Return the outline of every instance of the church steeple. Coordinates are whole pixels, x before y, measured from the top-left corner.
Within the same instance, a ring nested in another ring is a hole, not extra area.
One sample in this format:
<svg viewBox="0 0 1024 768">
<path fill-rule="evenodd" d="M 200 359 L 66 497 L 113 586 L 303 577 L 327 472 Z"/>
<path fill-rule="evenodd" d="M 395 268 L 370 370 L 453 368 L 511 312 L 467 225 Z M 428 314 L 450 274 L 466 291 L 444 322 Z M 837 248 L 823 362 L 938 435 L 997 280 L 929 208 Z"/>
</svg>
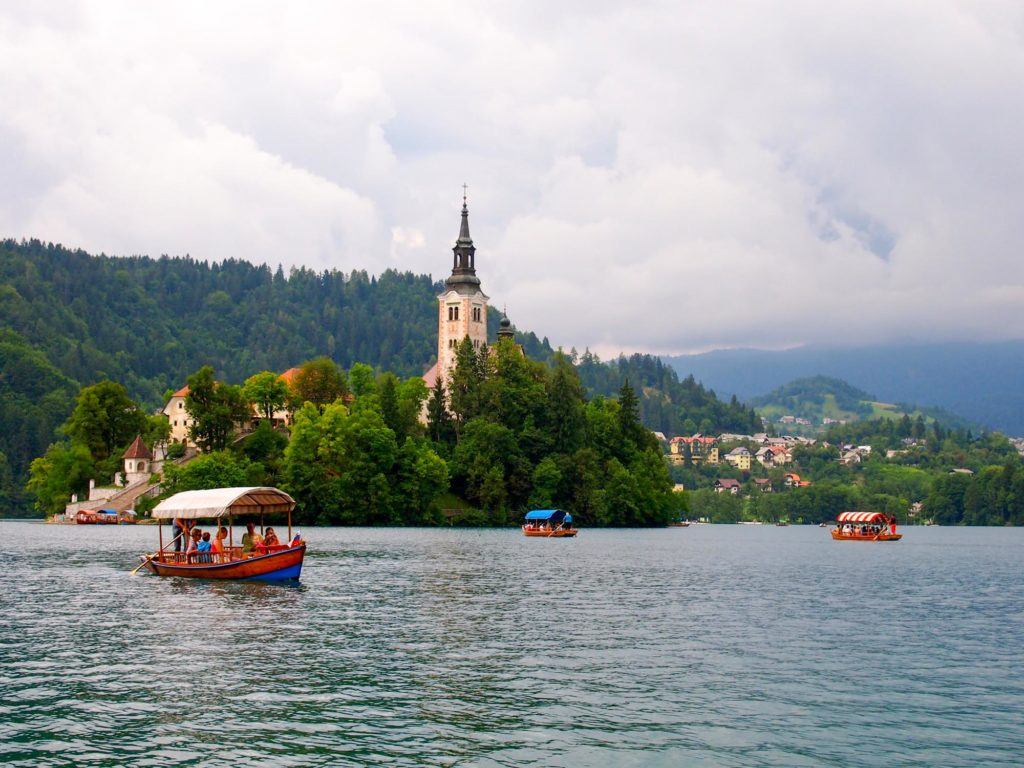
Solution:
<svg viewBox="0 0 1024 768">
<path fill-rule="evenodd" d="M 464 185 L 463 207 L 462 205 L 460 231 L 453 250 L 453 267 L 451 276 L 446 280 L 446 286 L 451 289 L 472 291 L 479 290 L 480 281 L 475 272 L 475 247 L 469 231 L 468 208 L 466 192 L 466 186 Z"/>
</svg>

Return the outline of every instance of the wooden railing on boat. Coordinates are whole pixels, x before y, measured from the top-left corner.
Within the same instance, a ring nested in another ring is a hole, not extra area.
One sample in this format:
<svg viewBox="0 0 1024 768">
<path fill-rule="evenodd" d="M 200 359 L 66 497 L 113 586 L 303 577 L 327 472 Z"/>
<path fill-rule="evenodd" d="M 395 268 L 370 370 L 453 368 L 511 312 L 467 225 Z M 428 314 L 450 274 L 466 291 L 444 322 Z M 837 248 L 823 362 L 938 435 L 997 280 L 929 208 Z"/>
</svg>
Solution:
<svg viewBox="0 0 1024 768">
<path fill-rule="evenodd" d="M 168 551 L 161 552 L 155 559 L 159 562 L 170 564 L 182 565 L 201 564 L 205 565 L 234 562 L 289 549 L 288 545 L 279 544 L 267 547 L 261 546 L 248 552 L 243 552 L 241 546 L 231 546 L 225 547 L 222 553 L 209 552 L 191 553 Z"/>
</svg>

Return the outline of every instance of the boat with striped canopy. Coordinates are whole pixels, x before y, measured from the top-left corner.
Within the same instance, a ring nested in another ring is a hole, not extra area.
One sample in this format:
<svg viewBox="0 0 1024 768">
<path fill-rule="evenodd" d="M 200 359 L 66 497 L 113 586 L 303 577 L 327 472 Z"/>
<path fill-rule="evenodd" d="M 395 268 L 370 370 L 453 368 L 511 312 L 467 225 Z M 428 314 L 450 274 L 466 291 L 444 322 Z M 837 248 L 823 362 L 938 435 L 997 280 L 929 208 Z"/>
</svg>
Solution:
<svg viewBox="0 0 1024 768">
<path fill-rule="evenodd" d="M 831 531 L 831 535 L 834 540 L 851 541 L 899 541 L 903 535 L 896 532 L 896 518 L 879 512 L 850 511 L 841 513 L 837 517 L 837 524 Z"/>
<path fill-rule="evenodd" d="M 226 580 L 299 581 L 307 543 L 292 534 L 291 514 L 296 502 L 286 493 L 274 487 L 235 487 L 181 492 L 163 501 L 154 508 L 151 516 L 159 522 L 159 548 L 157 552 L 143 556 L 143 564 L 157 575 Z M 163 520 L 214 520 L 219 530 L 224 520 L 230 539 L 221 553 L 190 554 L 166 550 L 174 543 L 174 539 L 164 546 Z M 287 515 L 288 543 L 266 546 L 260 545 L 247 552 L 233 543 L 233 519 L 240 517 L 259 521 L 262 535 L 264 516 L 281 514 Z"/>
</svg>

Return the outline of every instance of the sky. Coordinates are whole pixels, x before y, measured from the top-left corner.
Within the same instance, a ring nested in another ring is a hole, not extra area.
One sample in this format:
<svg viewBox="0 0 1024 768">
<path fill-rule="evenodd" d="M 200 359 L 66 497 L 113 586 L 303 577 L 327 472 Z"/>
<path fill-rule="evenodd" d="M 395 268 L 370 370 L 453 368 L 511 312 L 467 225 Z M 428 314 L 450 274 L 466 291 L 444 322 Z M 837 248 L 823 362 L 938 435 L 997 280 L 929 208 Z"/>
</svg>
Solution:
<svg viewBox="0 0 1024 768">
<path fill-rule="evenodd" d="M 1024 338 L 1024 6 L 1019 2 L 604 2 L 162 2 L 0 2 L 0 236 L 41 239 L 112 255 L 164 254 L 350 270 L 409 270 L 442 279 L 449 271 L 465 182 L 483 288 L 515 323 L 567 348 L 674 353 L 720 348 Z"/>
</svg>

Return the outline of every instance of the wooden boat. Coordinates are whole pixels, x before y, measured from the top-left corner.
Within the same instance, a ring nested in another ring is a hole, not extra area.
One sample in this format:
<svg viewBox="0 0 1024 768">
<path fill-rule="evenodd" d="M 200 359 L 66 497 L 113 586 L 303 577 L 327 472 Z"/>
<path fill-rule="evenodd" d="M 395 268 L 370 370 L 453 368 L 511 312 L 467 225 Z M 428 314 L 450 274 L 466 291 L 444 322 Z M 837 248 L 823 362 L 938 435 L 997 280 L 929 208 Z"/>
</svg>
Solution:
<svg viewBox="0 0 1024 768">
<path fill-rule="evenodd" d="M 75 516 L 75 523 L 79 525 L 102 525 L 135 524 L 136 522 L 133 512 L 125 512 L 119 513 L 113 510 L 106 509 L 102 510 L 80 510 Z"/>
<path fill-rule="evenodd" d="M 774 526 L 781 527 L 787 527 L 790 525 L 788 521 L 777 521 Z"/>
<path fill-rule="evenodd" d="M 579 531 L 572 526 L 572 516 L 563 510 L 533 510 L 527 513 L 522 529 L 526 537 L 555 538 L 575 537 Z"/>
<path fill-rule="evenodd" d="M 681 521 L 676 521 L 669 523 L 669 527 L 683 527 L 681 528 L 689 527 L 690 523 L 689 521 L 685 521 L 679 520 Z"/>
<path fill-rule="evenodd" d="M 307 544 L 297 535 L 292 537 L 291 514 L 296 502 L 287 494 L 275 488 L 265 487 L 243 487 L 181 492 L 160 503 L 151 515 L 161 523 L 158 527 L 160 547 L 156 553 L 143 556 L 143 564 L 156 575 L 225 580 L 299 581 Z M 232 524 L 234 517 L 259 517 L 262 531 L 264 514 L 287 513 L 289 544 L 257 547 L 246 553 L 231 540 L 221 553 L 202 553 L 187 555 L 182 552 L 166 552 L 174 539 L 165 547 L 163 541 L 163 521 L 168 519 L 193 520 L 205 519 L 215 521 L 218 530 L 226 517 L 228 534 L 233 537 Z"/>
<path fill-rule="evenodd" d="M 899 541 L 903 535 L 896 532 L 896 519 L 879 512 L 854 512 L 842 512 L 837 518 L 837 525 L 830 532 L 833 539 L 839 541 Z"/>
</svg>

